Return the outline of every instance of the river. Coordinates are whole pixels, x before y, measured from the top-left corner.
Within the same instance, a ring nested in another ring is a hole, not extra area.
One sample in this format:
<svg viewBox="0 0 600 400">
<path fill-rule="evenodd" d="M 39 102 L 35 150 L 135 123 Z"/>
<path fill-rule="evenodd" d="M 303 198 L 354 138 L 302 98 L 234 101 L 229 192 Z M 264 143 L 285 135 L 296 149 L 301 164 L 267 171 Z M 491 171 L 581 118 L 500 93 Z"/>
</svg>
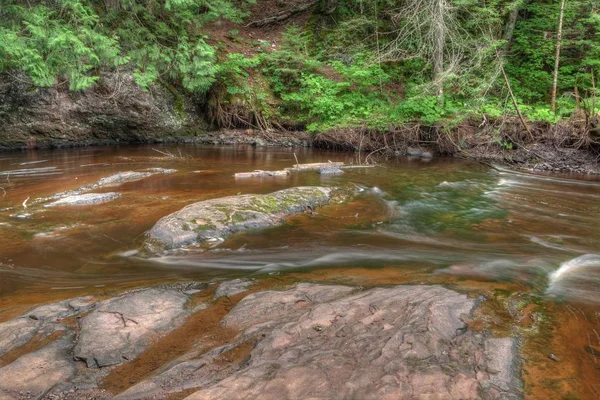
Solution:
<svg viewBox="0 0 600 400">
<path fill-rule="evenodd" d="M 103 294 L 118 289 L 194 280 L 209 281 L 231 277 L 283 276 L 287 274 L 305 274 L 306 279 L 326 279 L 325 271 L 337 271 L 337 276 L 362 277 L 364 284 L 477 282 L 491 290 L 517 290 L 537 299 L 566 323 L 572 312 L 583 315 L 579 339 L 575 339 L 569 356 L 573 365 L 583 362 L 589 367 L 579 375 L 598 381 L 597 360 L 589 346 L 600 349 L 598 312 L 600 305 L 600 180 L 594 178 L 536 175 L 454 159 L 436 158 L 432 160 L 397 158 L 372 168 L 350 169 L 340 176 L 327 177 L 311 172 L 256 179 L 234 179 L 235 172 L 289 168 L 297 157 L 300 163 L 338 161 L 356 165 L 358 158 L 353 154 L 305 148 L 294 149 L 229 146 L 166 145 L 26 151 L 0 154 L 0 320 L 11 318 L 31 305 L 84 294 Z M 227 240 L 161 257 L 146 259 L 132 255 L 145 233 L 158 219 L 193 202 L 243 193 L 267 193 L 288 187 L 314 185 L 332 186 L 351 182 L 364 189 L 351 203 L 326 207 L 313 214 L 293 215 L 284 226 L 234 235 Z M 155 175 L 95 192 L 120 192 L 122 196 L 111 202 L 89 206 L 42 207 L 35 200 L 76 189 L 122 171 L 147 171 L 152 168 L 175 169 L 173 173 Z M 587 393 L 600 393 L 600 385 L 592 386 Z M 578 330 L 555 332 L 561 338 Z"/>
</svg>

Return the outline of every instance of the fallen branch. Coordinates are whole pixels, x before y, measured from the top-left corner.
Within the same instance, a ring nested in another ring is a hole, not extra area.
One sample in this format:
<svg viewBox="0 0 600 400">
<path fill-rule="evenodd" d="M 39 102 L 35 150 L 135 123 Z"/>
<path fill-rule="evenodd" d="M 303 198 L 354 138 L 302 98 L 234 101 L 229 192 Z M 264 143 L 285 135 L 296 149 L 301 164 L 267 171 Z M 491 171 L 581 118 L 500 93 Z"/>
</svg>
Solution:
<svg viewBox="0 0 600 400">
<path fill-rule="evenodd" d="M 242 178 L 263 177 L 271 177 L 286 176 L 290 173 L 288 170 L 274 171 L 270 171 L 256 170 L 252 172 L 237 173 L 233 176 L 236 178 Z"/>
<path fill-rule="evenodd" d="M 344 165 L 344 163 L 342 162 L 331 162 L 331 161 L 327 163 L 321 163 L 299 164 L 295 164 L 294 167 L 290 168 L 285 168 L 286 171 L 292 171 L 296 172 L 303 171 L 316 171 L 323 167 L 329 167 L 333 166 L 340 167 Z"/>
<path fill-rule="evenodd" d="M 268 25 L 274 24 L 288 19 L 294 15 L 305 11 L 309 9 L 318 4 L 319 0 L 313 0 L 308 3 L 289 10 L 285 10 L 261 20 L 255 21 L 250 22 L 246 27 L 262 27 Z"/>
</svg>

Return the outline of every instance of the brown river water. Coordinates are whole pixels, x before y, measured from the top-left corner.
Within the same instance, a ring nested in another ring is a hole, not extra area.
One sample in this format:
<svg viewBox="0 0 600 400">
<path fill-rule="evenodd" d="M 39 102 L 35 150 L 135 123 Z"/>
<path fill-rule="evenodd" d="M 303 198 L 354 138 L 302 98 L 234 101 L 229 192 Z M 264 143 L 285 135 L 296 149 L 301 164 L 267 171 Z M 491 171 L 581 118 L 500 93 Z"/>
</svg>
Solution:
<svg viewBox="0 0 600 400">
<path fill-rule="evenodd" d="M 488 304 L 494 317 L 472 322 L 471 329 L 486 328 L 504 335 L 515 331 L 511 317 L 494 305 L 513 295 L 523 299 L 517 314 L 523 317 L 517 328 L 526 330 L 535 317 L 541 326 L 522 347 L 527 395 L 548 398 L 600 398 L 600 181 L 596 178 L 538 175 L 491 168 L 471 162 L 440 158 L 426 161 L 398 158 L 371 168 L 346 170 L 344 176 L 325 177 L 313 172 L 257 179 L 234 179 L 234 172 L 283 169 L 295 163 L 294 152 L 301 163 L 335 161 L 357 164 L 357 155 L 312 149 L 295 149 L 177 145 L 169 146 L 137 146 L 0 153 L 0 322 L 19 314 L 32 305 L 85 294 L 105 295 L 126 288 L 195 280 L 211 281 L 234 277 L 266 278 L 293 276 L 298 279 L 352 281 L 368 286 L 398 283 L 440 283 L 464 290 L 478 289 L 492 300 Z M 284 226 L 237 234 L 221 242 L 147 260 L 133 255 L 148 229 L 162 217 L 196 201 L 244 193 L 267 193 L 288 187 L 317 185 L 332 186 L 351 182 L 365 188 L 351 203 L 325 207 L 314 215 L 304 214 L 291 217 Z M 122 193 L 121 197 L 110 202 L 88 206 L 44 207 L 35 200 L 90 184 L 121 171 L 144 171 L 150 168 L 168 168 L 176 171 L 93 191 Z M 549 352 L 561 359 L 559 369 Z"/>
</svg>

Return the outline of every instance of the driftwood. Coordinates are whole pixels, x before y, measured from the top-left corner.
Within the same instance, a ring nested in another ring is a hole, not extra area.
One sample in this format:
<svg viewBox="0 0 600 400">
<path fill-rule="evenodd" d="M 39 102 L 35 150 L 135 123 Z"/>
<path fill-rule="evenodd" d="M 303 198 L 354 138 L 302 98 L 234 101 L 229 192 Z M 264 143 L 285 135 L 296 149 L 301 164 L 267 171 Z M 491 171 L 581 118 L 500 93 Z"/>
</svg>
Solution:
<svg viewBox="0 0 600 400">
<path fill-rule="evenodd" d="M 367 168 L 373 168 L 377 166 L 374 164 L 365 164 L 363 165 L 348 165 L 340 166 L 337 168 L 342 169 L 350 169 Z"/>
<path fill-rule="evenodd" d="M 342 162 L 328 162 L 326 163 L 318 163 L 300 164 L 296 164 L 290 168 L 285 168 L 286 171 L 294 172 L 309 171 L 318 171 L 323 167 L 327 167 L 336 166 L 339 168 L 345 164 Z"/>
<path fill-rule="evenodd" d="M 270 171 L 256 170 L 252 172 L 237 173 L 235 174 L 235 178 L 243 178 L 264 177 L 276 177 L 287 176 L 290 172 L 286 170 L 274 171 Z"/>
<path fill-rule="evenodd" d="M 286 176 L 292 172 L 317 171 L 325 175 L 334 175 L 333 171 L 345 169 L 368 168 L 372 168 L 376 166 L 371 164 L 363 165 L 344 165 L 344 162 L 334 162 L 330 161 L 325 163 L 294 164 L 294 166 L 277 171 L 271 171 L 257 170 L 250 172 L 235 173 L 235 178 L 244 178 L 267 177 L 279 177 Z M 341 170 L 339 173 L 343 173 Z"/>
</svg>

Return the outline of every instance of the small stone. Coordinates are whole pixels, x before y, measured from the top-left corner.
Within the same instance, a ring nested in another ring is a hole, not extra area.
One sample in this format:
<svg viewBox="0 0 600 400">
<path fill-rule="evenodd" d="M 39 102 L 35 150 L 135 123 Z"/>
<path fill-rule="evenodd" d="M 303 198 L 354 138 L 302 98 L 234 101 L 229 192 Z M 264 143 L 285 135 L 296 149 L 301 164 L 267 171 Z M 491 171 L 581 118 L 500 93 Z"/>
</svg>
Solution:
<svg viewBox="0 0 600 400">
<path fill-rule="evenodd" d="M 321 167 L 318 171 L 320 175 L 325 176 L 341 175 L 345 172 L 338 167 L 333 165 L 331 166 L 325 166 Z"/>
<path fill-rule="evenodd" d="M 422 150 L 415 148 L 411 148 L 410 146 L 407 150 L 407 155 L 410 156 L 417 157 L 422 156 L 423 152 Z"/>
</svg>

